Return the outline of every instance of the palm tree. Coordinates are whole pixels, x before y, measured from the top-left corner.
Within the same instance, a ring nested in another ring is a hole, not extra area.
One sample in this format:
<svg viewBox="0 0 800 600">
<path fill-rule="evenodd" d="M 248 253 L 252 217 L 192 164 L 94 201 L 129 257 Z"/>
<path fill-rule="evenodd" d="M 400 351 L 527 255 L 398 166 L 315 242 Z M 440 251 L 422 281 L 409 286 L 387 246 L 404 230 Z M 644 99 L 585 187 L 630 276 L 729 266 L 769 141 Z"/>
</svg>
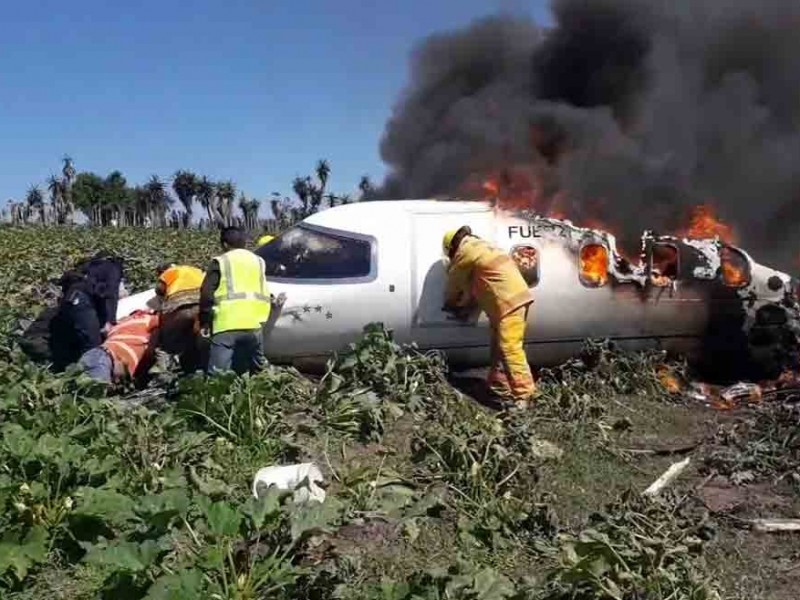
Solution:
<svg viewBox="0 0 800 600">
<path fill-rule="evenodd" d="M 38 186 L 31 186 L 28 191 L 26 197 L 26 201 L 28 206 L 31 210 L 35 210 L 39 212 L 41 224 L 45 224 L 44 201 L 44 196 Z"/>
<path fill-rule="evenodd" d="M 260 205 L 260 200 L 253 198 L 249 200 L 243 193 L 240 195 L 238 204 L 243 216 L 245 227 L 250 230 L 254 230 L 258 228 L 258 212 Z"/>
<path fill-rule="evenodd" d="M 152 220 L 157 216 L 161 226 L 166 225 L 166 212 L 172 200 L 167 193 L 165 184 L 160 179 L 157 175 L 152 175 L 150 179 L 145 185 L 145 189 L 147 193 L 148 207 L 148 212 Z"/>
<path fill-rule="evenodd" d="M 136 186 L 133 191 L 134 213 L 134 223 L 137 225 L 142 225 L 145 223 L 145 219 L 149 214 L 149 194 L 145 187 L 140 186 Z"/>
<path fill-rule="evenodd" d="M 318 162 L 315 170 L 320 183 L 320 187 L 324 190 L 326 188 L 329 177 L 331 170 L 330 166 L 327 160 L 322 159 L 318 161 Z"/>
<path fill-rule="evenodd" d="M 359 183 L 358 187 L 362 195 L 362 199 L 369 199 L 369 196 L 374 192 L 374 188 L 370 179 L 368 175 L 363 175 Z"/>
<path fill-rule="evenodd" d="M 128 205 L 131 203 L 131 195 L 128 188 L 126 179 L 120 171 L 116 170 L 107 176 L 104 181 L 105 201 L 108 210 L 112 211 L 113 217 L 118 223 L 122 221 L 123 214 L 127 212 Z"/>
<path fill-rule="evenodd" d="M 73 160 L 70 156 L 65 155 L 62 160 L 62 173 L 64 188 L 63 196 L 64 204 L 64 210 L 66 214 L 66 217 L 71 217 L 74 212 L 74 204 L 72 194 L 72 187 L 77 175 Z"/>
<path fill-rule="evenodd" d="M 210 224 L 215 222 L 213 213 L 215 198 L 215 184 L 206 176 L 202 176 L 197 182 L 196 195 L 199 203 L 207 212 Z"/>
<path fill-rule="evenodd" d="M 69 186 L 74 182 L 76 176 L 76 172 L 73 159 L 69 156 L 65 155 L 62 160 L 63 165 L 62 168 L 62 173 L 66 185 Z"/>
<path fill-rule="evenodd" d="M 308 212 L 312 185 L 310 177 L 300 178 L 302 177 L 297 177 L 293 180 L 292 189 L 300 201 L 301 205 L 301 212 L 305 217 L 307 212 Z"/>
<path fill-rule="evenodd" d="M 64 208 L 65 208 L 65 202 L 64 198 L 65 194 L 65 186 L 63 180 L 53 175 L 51 175 L 48 180 L 47 186 L 50 196 L 50 202 L 58 224 L 63 224 L 66 219 Z"/>
<path fill-rule="evenodd" d="M 232 211 L 233 205 L 236 195 L 236 189 L 235 184 L 229 180 L 220 182 L 216 186 L 216 194 L 220 216 L 222 217 L 222 225 L 226 226 L 231 224 Z"/>
<path fill-rule="evenodd" d="M 199 182 L 197 176 L 193 173 L 188 171 L 180 170 L 175 173 L 172 185 L 172 187 L 178 199 L 184 207 L 187 214 L 188 221 L 191 222 L 192 212 L 192 205 L 198 193 Z"/>
</svg>

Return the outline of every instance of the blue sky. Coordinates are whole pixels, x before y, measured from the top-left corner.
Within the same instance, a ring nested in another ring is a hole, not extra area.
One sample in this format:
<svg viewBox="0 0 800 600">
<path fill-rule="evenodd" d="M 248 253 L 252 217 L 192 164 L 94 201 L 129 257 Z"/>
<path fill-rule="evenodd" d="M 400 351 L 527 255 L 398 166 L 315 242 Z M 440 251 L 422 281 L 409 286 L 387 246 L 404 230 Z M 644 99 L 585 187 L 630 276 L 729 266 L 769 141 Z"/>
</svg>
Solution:
<svg viewBox="0 0 800 600">
<path fill-rule="evenodd" d="M 549 22 L 547 0 L 405 0 L 401 2 L 296 0 L 179 0 L 112 2 L 107 0 L 31 1 L 5 5 L 0 38 L 0 201 L 22 198 L 30 184 L 43 184 L 47 176 L 58 171 L 62 154 L 71 154 L 78 169 L 104 174 L 119 167 L 132 183 L 144 182 L 152 173 L 166 178 L 182 167 L 218 179 L 233 179 L 246 194 L 264 198 L 273 190 L 288 194 L 292 177 L 310 172 L 318 158 L 328 158 L 332 167 L 332 188 L 340 193 L 354 190 L 362 173 L 379 182 L 385 170 L 378 153 L 379 140 L 395 99 L 406 82 L 409 54 L 416 42 L 430 33 L 465 25 L 475 18 L 501 10 L 532 14 L 539 22 Z"/>
</svg>

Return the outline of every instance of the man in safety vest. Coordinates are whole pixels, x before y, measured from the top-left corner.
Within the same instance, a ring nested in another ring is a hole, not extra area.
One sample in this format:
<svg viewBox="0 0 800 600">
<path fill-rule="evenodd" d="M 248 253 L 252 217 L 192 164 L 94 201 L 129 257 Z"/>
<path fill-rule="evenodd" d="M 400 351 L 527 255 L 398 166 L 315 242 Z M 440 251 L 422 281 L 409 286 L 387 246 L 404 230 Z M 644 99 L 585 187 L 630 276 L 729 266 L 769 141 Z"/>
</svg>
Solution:
<svg viewBox="0 0 800 600">
<path fill-rule="evenodd" d="M 152 311 L 138 311 L 122 319 L 115 325 L 111 327 L 105 340 L 100 346 L 90 349 L 81 356 L 78 364 L 86 374 L 94 379 L 107 383 L 116 382 L 126 376 L 137 379 L 144 375 L 153 363 L 155 352 L 155 335 L 160 323 L 159 315 Z"/>
<path fill-rule="evenodd" d="M 524 349 L 524 338 L 529 308 L 533 301 L 532 293 L 512 258 L 504 252 L 472 234 L 468 226 L 445 233 L 442 247 L 448 260 L 448 276 L 444 309 L 463 318 L 466 313 L 476 306 L 486 313 L 491 323 L 491 367 L 488 378 L 489 389 L 504 399 L 513 400 L 519 408 L 525 408 L 536 392 L 536 387 Z"/>
<path fill-rule="evenodd" d="M 271 310 L 271 300 L 266 277 L 266 265 L 262 258 L 246 249 L 247 237 L 242 229 L 235 227 L 225 227 L 221 233 L 221 243 L 224 253 L 213 260 L 208 268 L 201 288 L 199 320 L 202 336 L 210 337 L 211 343 L 208 367 L 209 373 L 233 369 L 237 373 L 256 370 L 263 365 L 262 326 L 269 318 Z"/>
<path fill-rule="evenodd" d="M 206 366 L 208 359 L 208 341 L 199 336 L 199 308 L 200 290 L 205 274 L 201 269 L 192 266 L 170 264 L 159 267 L 156 291 L 159 311 L 162 319 L 162 326 L 159 333 L 159 345 L 165 352 L 178 356 L 184 373 L 191 373 Z"/>
</svg>

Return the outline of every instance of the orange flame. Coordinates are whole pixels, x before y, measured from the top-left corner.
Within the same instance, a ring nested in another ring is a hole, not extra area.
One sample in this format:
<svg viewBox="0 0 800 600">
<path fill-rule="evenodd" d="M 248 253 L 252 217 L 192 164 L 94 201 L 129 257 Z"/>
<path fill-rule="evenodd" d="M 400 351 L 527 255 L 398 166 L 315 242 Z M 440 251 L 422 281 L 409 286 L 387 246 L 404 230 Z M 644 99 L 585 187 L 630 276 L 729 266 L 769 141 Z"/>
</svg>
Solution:
<svg viewBox="0 0 800 600">
<path fill-rule="evenodd" d="M 690 238 L 709 238 L 718 237 L 723 241 L 727 243 L 733 243 L 734 239 L 734 233 L 731 227 L 721 222 L 717 217 L 712 207 L 708 205 L 700 205 L 693 208 L 690 224 L 683 236 Z"/>
<path fill-rule="evenodd" d="M 748 284 L 748 277 L 746 269 L 746 265 L 742 261 L 737 254 L 733 253 L 729 248 L 722 248 L 720 253 L 722 274 L 724 283 L 728 286 L 733 287 L 741 287 Z"/>
<path fill-rule="evenodd" d="M 678 378 L 674 375 L 669 367 L 665 365 L 661 365 L 657 370 L 659 380 L 663 387 L 671 394 L 677 394 L 681 392 L 682 388 L 681 384 Z"/>
<path fill-rule="evenodd" d="M 582 276 L 590 283 L 594 285 L 601 286 L 607 282 L 608 278 L 608 253 L 605 247 L 599 244 L 590 244 L 583 247 L 580 254 L 580 263 Z"/>
</svg>

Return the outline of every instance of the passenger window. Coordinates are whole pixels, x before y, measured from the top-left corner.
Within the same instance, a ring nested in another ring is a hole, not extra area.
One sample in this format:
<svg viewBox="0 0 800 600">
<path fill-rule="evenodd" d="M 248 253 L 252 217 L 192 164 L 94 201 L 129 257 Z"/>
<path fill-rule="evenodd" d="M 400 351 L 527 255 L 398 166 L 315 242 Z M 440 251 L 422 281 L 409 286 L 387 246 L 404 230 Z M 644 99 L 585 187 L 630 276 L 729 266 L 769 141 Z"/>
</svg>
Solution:
<svg viewBox="0 0 800 600">
<path fill-rule="evenodd" d="M 748 261 L 742 253 L 728 246 L 724 246 L 720 251 L 722 280 L 725 285 L 729 287 L 740 288 L 749 285 L 751 278 L 750 270 Z"/>
<path fill-rule="evenodd" d="M 580 252 L 580 279 L 583 284 L 590 287 L 602 287 L 607 283 L 609 263 L 608 251 L 604 245 L 600 244 L 590 243 L 581 247 Z"/>
<path fill-rule="evenodd" d="M 671 281 L 677 280 L 679 272 L 679 253 L 676 246 L 669 244 L 656 244 L 652 247 L 651 260 L 651 280 L 654 285 L 663 287 L 669 285 Z"/>
<path fill-rule="evenodd" d="M 372 268 L 372 248 L 369 241 L 348 236 L 344 233 L 338 234 L 305 225 L 299 225 L 287 231 L 255 252 L 265 260 L 267 277 L 316 280 L 323 279 L 341 279 L 362 278 L 370 275 Z"/>
<path fill-rule="evenodd" d="M 529 287 L 533 287 L 537 285 L 539 281 L 539 262 L 538 251 L 534 246 L 517 246 L 512 249 L 511 255 L 522 275 Z"/>
</svg>

